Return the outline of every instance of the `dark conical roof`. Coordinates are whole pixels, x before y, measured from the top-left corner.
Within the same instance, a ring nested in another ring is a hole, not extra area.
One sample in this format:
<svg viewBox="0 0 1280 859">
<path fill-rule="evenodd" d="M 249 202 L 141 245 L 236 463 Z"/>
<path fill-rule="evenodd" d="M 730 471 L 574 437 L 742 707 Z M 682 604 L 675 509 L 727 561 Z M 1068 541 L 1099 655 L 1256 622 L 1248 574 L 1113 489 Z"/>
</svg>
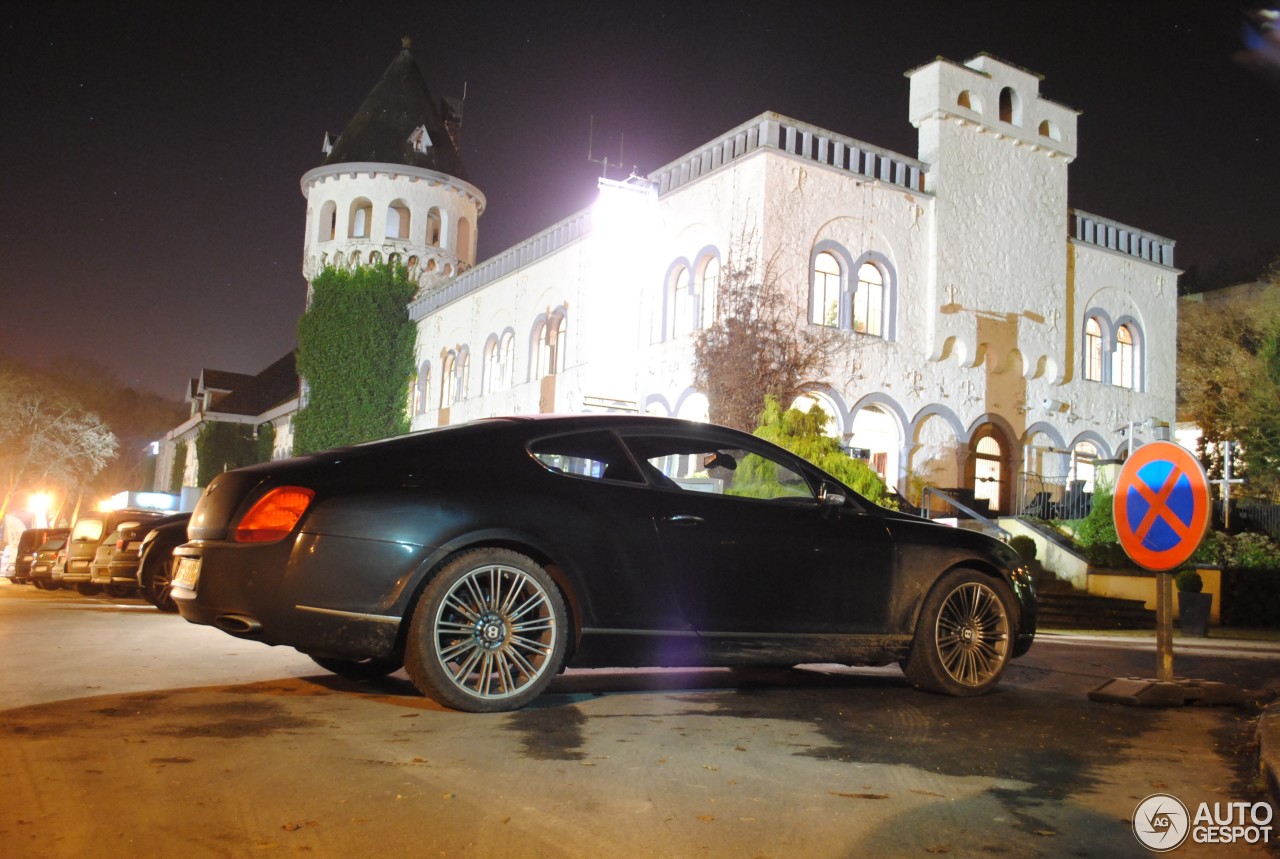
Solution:
<svg viewBox="0 0 1280 859">
<path fill-rule="evenodd" d="M 410 53 L 407 38 L 403 47 L 335 143 L 325 159 L 324 165 L 357 162 L 402 164 L 435 171 L 466 181 L 465 170 L 438 103 L 429 92 L 420 70 Z M 419 128 L 425 129 L 430 146 L 414 142 L 421 139 Z"/>
</svg>

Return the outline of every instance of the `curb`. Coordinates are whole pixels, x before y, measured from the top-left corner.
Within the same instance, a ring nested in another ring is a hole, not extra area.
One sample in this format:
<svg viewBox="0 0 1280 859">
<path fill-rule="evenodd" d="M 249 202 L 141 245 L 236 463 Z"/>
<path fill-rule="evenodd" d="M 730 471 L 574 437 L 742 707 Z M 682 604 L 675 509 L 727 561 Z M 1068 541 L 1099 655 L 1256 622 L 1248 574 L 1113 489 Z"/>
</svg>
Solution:
<svg viewBox="0 0 1280 859">
<path fill-rule="evenodd" d="M 1273 808 L 1280 808 L 1280 705 L 1272 705 L 1265 709 L 1259 719 L 1257 733 L 1260 775 L 1265 779 L 1271 802 Z"/>
</svg>

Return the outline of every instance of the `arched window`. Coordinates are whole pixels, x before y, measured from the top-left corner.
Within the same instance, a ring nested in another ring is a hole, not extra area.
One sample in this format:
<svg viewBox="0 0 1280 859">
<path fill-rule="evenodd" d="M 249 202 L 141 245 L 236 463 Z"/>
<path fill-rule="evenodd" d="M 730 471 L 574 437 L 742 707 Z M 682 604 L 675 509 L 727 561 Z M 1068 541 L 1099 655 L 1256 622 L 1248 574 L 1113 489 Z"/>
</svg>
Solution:
<svg viewBox="0 0 1280 859">
<path fill-rule="evenodd" d="M 499 372 L 497 380 L 500 389 L 505 389 L 511 386 L 513 378 L 515 355 L 514 335 L 509 331 L 503 334 L 499 347 Z"/>
<path fill-rule="evenodd" d="M 840 319 L 841 267 L 834 255 L 824 251 L 815 255 L 812 277 L 812 286 L 810 316 L 809 321 L 813 324 L 829 326 L 839 326 Z"/>
<path fill-rule="evenodd" d="M 438 208 L 433 207 L 427 212 L 426 244 L 437 247 L 441 246 L 442 234 L 442 221 L 440 212 Z"/>
<path fill-rule="evenodd" d="M 408 239 L 410 235 L 410 215 L 409 210 L 403 201 L 396 201 L 387 208 L 386 238 Z"/>
<path fill-rule="evenodd" d="M 567 318 L 563 313 L 559 313 L 537 328 L 535 347 L 536 357 L 535 374 L 539 378 L 560 373 L 565 369 L 567 357 Z"/>
<path fill-rule="evenodd" d="M 469 262 L 473 257 L 471 246 L 472 242 L 470 221 L 464 217 L 458 220 L 456 233 L 457 239 L 457 246 L 454 251 L 461 261 Z"/>
<path fill-rule="evenodd" d="M 1085 321 L 1083 367 L 1085 380 L 1092 381 L 1102 381 L 1102 358 L 1103 354 L 1102 341 L 1102 329 L 1097 317 L 1090 317 Z"/>
<path fill-rule="evenodd" d="M 1112 358 L 1112 383 L 1120 387 L 1136 390 L 1137 386 L 1135 339 L 1132 331 L 1128 325 L 1120 325 L 1116 331 L 1116 346 Z"/>
<path fill-rule="evenodd" d="M 855 331 L 879 337 L 884 336 L 884 296 L 885 290 L 884 275 L 876 265 L 866 262 L 859 267 L 857 285 L 853 305 L 853 327 Z"/>
<path fill-rule="evenodd" d="M 672 339 L 687 335 L 693 330 L 694 322 L 692 297 L 690 293 L 690 271 L 682 265 L 673 273 L 669 282 L 666 302 L 668 317 L 667 331 Z"/>
<path fill-rule="evenodd" d="M 698 309 L 700 321 L 699 327 L 707 327 L 715 323 L 715 308 L 720 276 L 720 262 L 716 257 L 712 256 L 707 258 L 702 268 L 698 293 L 700 305 Z"/>
<path fill-rule="evenodd" d="M 1021 107 L 1019 97 L 1014 89 L 1006 87 L 1001 90 L 999 98 L 999 119 L 1004 122 L 1016 125 L 1021 125 Z"/>
<path fill-rule="evenodd" d="M 336 203 L 332 201 L 326 201 L 323 205 L 320 211 L 318 241 L 333 241 L 336 237 Z"/>
<path fill-rule="evenodd" d="M 348 238 L 368 238 L 372 217 L 372 204 L 366 199 L 355 200 L 352 204 Z"/>
<path fill-rule="evenodd" d="M 431 367 L 430 362 L 424 361 L 419 368 L 417 383 L 414 390 L 414 405 L 413 410 L 414 414 L 425 414 L 428 409 L 429 398 L 431 390 Z"/>
<path fill-rule="evenodd" d="M 443 366 L 440 404 L 440 408 L 448 408 L 453 404 L 458 382 L 457 362 L 455 353 L 451 352 L 445 357 Z"/>
<path fill-rule="evenodd" d="M 567 335 L 567 317 L 562 314 L 553 319 L 553 327 L 549 345 L 550 352 L 549 360 L 550 373 L 555 374 L 563 372 L 566 366 L 568 340 Z"/>
<path fill-rule="evenodd" d="M 459 356 L 460 369 L 458 375 L 458 386 L 456 396 L 457 400 L 461 401 L 467 397 L 470 383 L 470 377 L 471 361 L 469 349 L 465 348 L 461 352 Z"/>
<path fill-rule="evenodd" d="M 487 395 L 497 390 L 496 386 L 499 373 L 499 341 L 492 336 L 486 344 L 482 360 L 481 395 Z"/>
</svg>

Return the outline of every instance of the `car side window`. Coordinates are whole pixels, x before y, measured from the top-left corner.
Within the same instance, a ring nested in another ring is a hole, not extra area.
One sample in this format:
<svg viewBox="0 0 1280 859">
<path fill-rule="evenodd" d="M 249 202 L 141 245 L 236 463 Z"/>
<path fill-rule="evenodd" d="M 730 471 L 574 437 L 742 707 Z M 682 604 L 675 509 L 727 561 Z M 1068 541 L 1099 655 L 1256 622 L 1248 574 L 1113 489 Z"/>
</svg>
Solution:
<svg viewBox="0 0 1280 859">
<path fill-rule="evenodd" d="M 816 495 L 805 477 L 774 457 L 756 451 L 733 447 L 718 447 L 705 440 L 644 437 L 626 440 L 641 455 L 645 468 L 651 468 L 666 486 L 680 490 L 770 500 L 817 501 Z"/>
<path fill-rule="evenodd" d="M 586 432 L 554 436 L 536 440 L 530 444 L 528 449 L 533 458 L 549 470 L 556 473 L 588 478 L 643 484 L 644 480 L 630 457 L 614 435 L 607 432 Z"/>
</svg>

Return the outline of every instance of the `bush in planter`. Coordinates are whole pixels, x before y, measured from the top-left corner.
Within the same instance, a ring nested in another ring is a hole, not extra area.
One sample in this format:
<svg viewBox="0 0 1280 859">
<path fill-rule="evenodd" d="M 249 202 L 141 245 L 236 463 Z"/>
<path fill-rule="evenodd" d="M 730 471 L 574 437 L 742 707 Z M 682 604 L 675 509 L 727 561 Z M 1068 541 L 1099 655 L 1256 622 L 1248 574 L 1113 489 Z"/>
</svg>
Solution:
<svg viewBox="0 0 1280 859">
<path fill-rule="evenodd" d="M 1035 560 L 1037 556 L 1037 547 L 1034 539 L 1026 535 L 1015 535 L 1009 539 L 1008 544 L 1024 561 L 1030 562 Z"/>
<path fill-rule="evenodd" d="M 1203 589 L 1203 579 L 1195 569 L 1184 569 L 1176 574 L 1174 579 L 1176 588 L 1179 592 L 1194 593 L 1200 593 Z"/>
</svg>

